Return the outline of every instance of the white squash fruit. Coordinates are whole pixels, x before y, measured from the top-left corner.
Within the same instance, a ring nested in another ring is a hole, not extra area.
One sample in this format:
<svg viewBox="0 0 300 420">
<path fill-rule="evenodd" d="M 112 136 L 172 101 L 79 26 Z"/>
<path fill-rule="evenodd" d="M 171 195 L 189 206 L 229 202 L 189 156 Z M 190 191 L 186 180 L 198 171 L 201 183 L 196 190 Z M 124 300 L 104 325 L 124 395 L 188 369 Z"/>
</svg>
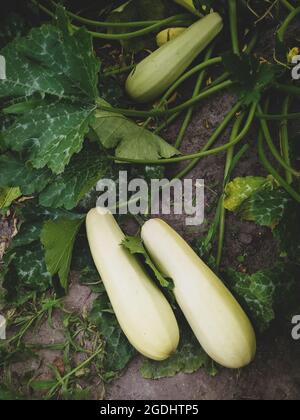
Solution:
<svg viewBox="0 0 300 420">
<path fill-rule="evenodd" d="M 176 350 L 179 340 L 179 331 L 177 321 L 170 305 L 162 293 L 147 275 L 138 260 L 121 245 L 125 237 L 112 214 L 108 210 L 98 208 L 92 210 L 88 213 L 86 221 L 87 235 L 93 259 L 101 277 L 120 326 L 130 342 L 140 353 L 153 360 L 165 360 Z"/>
<path fill-rule="evenodd" d="M 175 287 L 174 291 L 176 299 L 200 344 L 210 357 L 224 367 L 235 369 L 241 368 L 249 364 L 254 359 L 256 351 L 256 337 L 252 326 L 246 314 L 230 292 L 221 281 L 205 264 L 185 241 L 168 225 L 163 221 L 156 218 L 145 223 L 142 229 L 142 238 L 148 251 L 164 274 L 173 279 Z"/>
</svg>

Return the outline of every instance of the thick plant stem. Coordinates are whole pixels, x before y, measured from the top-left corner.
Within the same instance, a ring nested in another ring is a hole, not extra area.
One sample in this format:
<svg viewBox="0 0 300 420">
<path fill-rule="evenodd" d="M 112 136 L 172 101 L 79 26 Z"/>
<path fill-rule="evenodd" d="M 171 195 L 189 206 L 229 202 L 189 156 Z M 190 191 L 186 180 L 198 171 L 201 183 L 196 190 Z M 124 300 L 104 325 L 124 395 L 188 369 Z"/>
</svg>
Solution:
<svg viewBox="0 0 300 420">
<path fill-rule="evenodd" d="M 193 114 L 194 108 L 192 107 L 187 110 L 187 111 L 183 122 L 175 143 L 175 148 L 180 148 L 181 145 L 185 135 L 187 129 L 191 121 Z M 202 70 L 199 75 L 193 92 L 192 98 L 196 97 L 200 92 L 203 82 L 205 75 L 205 70 Z M 204 61 L 205 61 L 209 60 L 211 56 L 213 51 L 213 47 L 211 47 L 206 54 L 205 57 Z"/>
<path fill-rule="evenodd" d="M 132 70 L 135 66 L 135 64 L 133 64 L 131 65 L 117 69 L 112 70 L 104 71 L 103 75 L 104 77 L 108 77 L 123 74 L 121 73 L 126 73 Z"/>
<path fill-rule="evenodd" d="M 128 40 L 146 35 L 157 31 L 162 28 L 172 24 L 178 23 L 178 21 L 183 19 L 187 15 L 179 15 L 177 16 L 173 16 L 163 20 L 159 22 L 142 29 L 132 32 L 121 34 L 112 34 L 102 33 L 91 31 L 87 31 L 91 36 L 96 39 L 113 40 Z"/>
<path fill-rule="evenodd" d="M 290 166 L 291 168 L 291 163 L 289 145 L 289 136 L 288 123 L 287 119 L 282 119 L 280 130 L 280 138 L 282 154 L 285 161 L 289 168 Z M 290 98 L 291 97 L 287 96 L 284 101 L 283 104 L 282 112 L 284 115 L 288 114 L 289 106 L 290 102 Z M 286 179 L 289 184 L 293 184 L 293 176 L 291 172 L 287 170 L 286 171 Z"/>
<path fill-rule="evenodd" d="M 159 102 L 157 106 L 158 109 L 163 108 L 167 103 L 172 94 L 174 93 L 181 84 L 196 73 L 205 69 L 210 66 L 214 65 L 215 64 L 221 63 L 222 60 L 221 57 L 217 57 L 212 59 L 206 60 L 200 64 L 194 67 L 178 79 L 166 92 Z M 145 122 L 143 126 L 147 127 L 152 120 L 152 119 L 151 115 Z"/>
<path fill-rule="evenodd" d="M 289 85 L 281 84 L 278 83 L 274 85 L 274 88 L 277 89 L 277 90 L 292 96 L 296 96 L 299 97 L 300 95 L 300 87 L 292 85 Z"/>
<path fill-rule="evenodd" d="M 178 113 L 171 115 L 169 118 L 162 123 L 154 130 L 154 134 L 158 134 L 163 130 L 168 127 L 171 123 L 177 119 L 180 114 L 181 113 Z"/>
<path fill-rule="evenodd" d="M 223 145 L 210 150 L 198 152 L 198 153 L 171 158 L 154 160 L 145 160 L 133 159 L 118 157 L 106 156 L 111 160 L 122 163 L 122 162 L 127 163 L 146 165 L 148 164 L 155 165 L 160 165 L 176 163 L 200 158 L 212 155 L 226 151 L 237 144 L 242 141 L 250 129 L 254 119 L 257 105 L 256 103 L 253 103 L 250 109 L 247 120 L 243 129 L 240 133 L 234 140 Z"/>
<path fill-rule="evenodd" d="M 127 40 L 143 36 L 147 34 L 152 33 L 168 25 L 177 23 L 187 17 L 185 13 L 184 15 L 180 15 L 174 16 L 167 18 L 145 28 L 132 32 L 125 33 L 121 34 L 110 34 L 91 31 L 87 31 L 92 37 L 96 39 L 111 40 L 111 41 L 115 40 L 119 41 L 123 40 Z M 55 14 L 48 9 L 42 5 L 36 0 L 30 0 L 34 4 L 47 14 L 53 18 L 56 18 Z M 75 31 L 81 29 L 77 26 L 72 24 L 71 26 Z"/>
<path fill-rule="evenodd" d="M 300 119 L 300 113 L 295 113 L 285 114 L 287 113 L 279 114 L 263 114 L 257 113 L 256 116 L 257 118 L 267 120 L 276 121 L 289 120 Z"/>
<path fill-rule="evenodd" d="M 226 214 L 226 210 L 224 206 L 225 195 L 225 191 L 227 183 L 229 182 L 229 178 L 230 170 L 232 166 L 234 154 L 234 146 L 227 150 L 227 153 L 224 174 L 223 192 L 220 200 L 220 213 L 219 232 L 219 236 L 216 262 L 218 270 L 219 270 L 221 263 L 223 252 L 225 234 Z M 231 134 L 230 141 L 233 141 L 237 136 L 242 122 L 243 116 L 240 116 L 236 121 L 233 127 Z"/>
<path fill-rule="evenodd" d="M 230 111 L 218 127 L 211 136 L 206 144 L 199 152 L 206 152 L 215 142 L 230 123 L 235 116 L 236 114 L 239 110 L 241 106 L 241 102 L 238 102 Z M 191 162 L 182 170 L 176 175 L 176 178 L 180 179 L 182 178 L 192 171 L 202 158 L 198 158 Z"/>
<path fill-rule="evenodd" d="M 283 168 L 290 173 L 298 177 L 300 176 L 300 172 L 297 171 L 288 164 L 281 155 L 277 149 L 272 139 L 272 137 L 267 123 L 265 119 L 260 119 L 260 123 L 262 131 L 269 148 L 271 152 L 274 157 Z M 262 109 L 259 105 L 258 109 L 260 113 L 262 113 Z"/>
<path fill-rule="evenodd" d="M 156 109 L 148 111 L 144 111 L 132 110 L 120 108 L 116 108 L 105 106 L 99 102 L 98 105 L 98 109 L 105 111 L 125 115 L 123 116 L 142 118 L 153 117 L 157 117 L 167 115 L 172 115 L 175 113 L 181 112 L 200 101 L 228 88 L 234 84 L 232 81 L 226 81 L 216 86 L 212 87 L 208 90 L 202 93 L 196 97 L 189 100 L 176 107 L 169 109 L 164 110 Z"/>
<path fill-rule="evenodd" d="M 103 22 L 90 19 L 82 17 L 81 16 L 66 10 L 67 15 L 74 20 L 76 20 L 81 23 L 92 26 L 96 27 L 105 28 L 125 28 L 146 27 L 157 23 L 161 21 L 159 20 L 146 21 L 126 22 Z M 55 8 L 58 6 L 58 3 L 52 0 L 51 1 L 51 2 Z"/>
<path fill-rule="evenodd" d="M 295 10 L 295 7 L 294 6 L 290 4 L 288 0 L 280 0 L 281 4 L 283 5 L 291 12 Z"/>
<path fill-rule="evenodd" d="M 277 33 L 278 39 L 280 42 L 284 42 L 285 35 L 288 28 L 291 23 L 300 13 L 300 7 L 298 7 L 294 9 L 293 10 L 287 17 L 279 29 Z"/>
<path fill-rule="evenodd" d="M 283 188 L 289 193 L 291 197 L 299 203 L 300 203 L 300 195 L 291 185 L 287 183 L 285 179 L 281 177 L 281 176 L 268 160 L 265 154 L 265 152 L 263 146 L 263 139 L 264 135 L 263 135 L 262 131 L 260 131 L 259 138 L 259 156 L 262 163 L 265 168 L 274 178 L 279 184 Z"/>
<path fill-rule="evenodd" d="M 232 46 L 234 54 L 240 55 L 239 41 L 238 38 L 238 31 L 237 10 L 237 4 L 236 0 L 228 0 L 229 17 L 230 25 L 231 38 L 232 42 Z"/>
</svg>

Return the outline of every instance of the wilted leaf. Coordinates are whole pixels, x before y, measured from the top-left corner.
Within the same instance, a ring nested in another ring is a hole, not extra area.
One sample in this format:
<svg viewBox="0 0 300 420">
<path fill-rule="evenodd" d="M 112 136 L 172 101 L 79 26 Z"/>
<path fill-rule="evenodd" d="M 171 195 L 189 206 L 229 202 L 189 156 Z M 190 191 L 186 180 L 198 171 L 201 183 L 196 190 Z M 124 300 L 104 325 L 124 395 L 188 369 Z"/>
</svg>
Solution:
<svg viewBox="0 0 300 420">
<path fill-rule="evenodd" d="M 115 149 L 115 156 L 119 158 L 156 160 L 162 158 L 168 158 L 181 153 L 170 145 L 161 138 L 142 127 L 139 126 L 125 117 L 121 115 L 104 111 L 96 111 L 96 117 L 91 124 L 91 125 L 103 147 L 107 149 Z"/>
</svg>

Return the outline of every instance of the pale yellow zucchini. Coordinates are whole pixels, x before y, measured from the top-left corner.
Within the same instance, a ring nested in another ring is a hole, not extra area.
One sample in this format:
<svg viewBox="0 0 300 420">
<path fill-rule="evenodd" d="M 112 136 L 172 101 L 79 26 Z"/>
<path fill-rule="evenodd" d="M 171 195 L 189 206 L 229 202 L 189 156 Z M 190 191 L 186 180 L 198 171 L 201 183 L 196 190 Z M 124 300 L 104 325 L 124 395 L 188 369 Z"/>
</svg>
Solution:
<svg viewBox="0 0 300 420">
<path fill-rule="evenodd" d="M 86 224 L 88 240 L 93 258 L 107 292 L 120 326 L 130 342 L 140 353 L 154 360 L 163 360 L 167 358 L 176 350 L 179 339 L 179 332 L 178 325 L 171 307 L 162 293 L 147 275 L 137 259 L 128 252 L 121 244 L 125 237 L 112 214 L 101 208 L 91 210 L 87 216 Z"/>
<path fill-rule="evenodd" d="M 180 35 L 171 41 L 165 44 L 147 57 L 135 67 L 128 77 L 126 84 L 127 93 L 136 101 L 140 103 L 146 103 L 154 100 L 160 97 L 185 71 L 195 59 L 210 43 L 219 33 L 223 27 L 223 22 L 221 16 L 217 13 L 212 13 L 198 21 L 188 28 Z"/>
<path fill-rule="evenodd" d="M 222 282 L 204 263 L 191 248 L 169 225 L 158 219 L 147 221 L 142 230 L 142 238 L 148 251 L 163 273 L 174 280 L 175 287 L 174 292 L 177 301 L 191 327 L 203 348 L 213 360 L 225 367 L 236 369 L 248 365 L 254 358 L 256 351 L 256 337 L 251 323 L 239 304 Z"/>
</svg>

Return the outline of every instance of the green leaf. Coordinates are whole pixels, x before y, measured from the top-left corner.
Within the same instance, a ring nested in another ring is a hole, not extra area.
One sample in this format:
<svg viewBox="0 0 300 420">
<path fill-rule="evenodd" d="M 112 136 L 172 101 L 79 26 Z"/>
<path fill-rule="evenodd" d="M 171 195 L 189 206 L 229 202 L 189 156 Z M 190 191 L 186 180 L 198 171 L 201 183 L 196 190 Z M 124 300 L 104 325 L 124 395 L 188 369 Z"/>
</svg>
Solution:
<svg viewBox="0 0 300 420">
<path fill-rule="evenodd" d="M 181 153 L 161 138 L 142 127 L 139 126 L 125 117 L 121 115 L 104 111 L 96 111 L 96 118 L 92 121 L 91 126 L 96 134 L 103 147 L 107 149 L 115 149 L 115 156 L 120 158 L 156 160 L 162 158 L 168 158 Z"/>
<path fill-rule="evenodd" d="M 166 6 L 164 0 L 155 0 L 155 3 L 151 0 L 144 0 L 134 1 L 130 0 L 123 4 L 109 15 L 107 21 L 117 23 L 134 21 L 157 20 L 161 20 L 165 17 L 168 5 Z M 144 49 L 151 49 L 156 47 L 155 38 L 152 34 L 135 38 L 133 43 L 132 40 L 124 41 L 120 41 L 125 51 L 134 52 L 138 52 Z M 110 33 L 125 33 L 129 30 L 125 28 L 111 28 L 107 31 Z"/>
<path fill-rule="evenodd" d="M 283 216 L 280 222 L 274 230 L 274 234 L 278 241 L 280 246 L 281 252 L 286 255 L 290 261 L 300 265 L 300 226 L 299 219 L 300 209 L 300 205 L 294 201 L 290 200 L 290 201 L 284 210 Z"/>
<path fill-rule="evenodd" d="M 50 288 L 52 284 L 52 276 L 48 271 L 44 259 L 44 252 L 40 243 L 39 242 L 35 242 L 25 247 L 18 247 L 7 252 L 4 257 L 4 269 L 1 274 L 4 287 L 7 289 L 10 295 L 14 295 L 25 297 L 31 291 L 38 293 L 44 292 Z"/>
<path fill-rule="evenodd" d="M 19 152 L 23 152 L 27 161 L 31 163 L 34 168 L 39 169 L 43 168 L 47 166 L 56 174 L 63 172 L 65 166 L 69 164 L 71 158 L 75 153 L 79 153 L 82 148 L 85 134 L 89 131 L 89 124 L 93 115 L 94 105 L 84 107 L 76 104 L 68 103 L 63 101 L 50 103 L 46 100 L 43 105 L 20 116 L 14 124 L 3 133 L 3 138 L 6 146 L 12 150 Z"/>
<path fill-rule="evenodd" d="M 83 29 L 70 34 L 68 30 L 68 24 L 66 21 L 63 30 L 51 25 L 45 25 L 37 29 L 33 29 L 27 37 L 17 39 L 3 49 L 0 53 L 6 58 L 7 70 L 7 79 L 0 81 L 0 99 L 7 100 L 11 99 L 21 101 L 25 99 L 30 102 L 33 96 L 37 99 L 44 99 L 43 103 L 34 109 L 24 107 L 24 113 L 16 115 L 14 123 L 3 132 L 1 136 L 6 146 L 12 150 L 23 153 L 25 160 L 35 168 L 40 169 L 48 166 L 55 174 L 60 174 L 68 164 L 74 154 L 79 153 L 82 148 L 85 135 L 94 112 L 99 69 L 99 63 L 94 54 L 91 36 Z"/>
<path fill-rule="evenodd" d="M 27 222 L 28 223 L 23 223 L 20 228 L 17 235 L 13 238 L 12 244 L 10 245 L 10 249 L 13 249 L 25 246 L 27 246 L 35 242 L 40 240 L 40 238 L 42 227 L 42 222 L 37 222 L 33 223 Z"/>
<path fill-rule="evenodd" d="M 19 187 L 23 195 L 30 195 L 34 193 L 42 191 L 50 181 L 52 175 L 50 171 L 46 169 L 38 171 L 33 169 L 30 164 L 24 164 L 20 159 L 13 155 L 9 153 L 0 156 L 0 186 Z"/>
<path fill-rule="evenodd" d="M 33 29 L 26 37 L 20 38 L 7 45 L 0 53 L 6 58 L 7 79 L 0 82 L 0 98 L 21 97 L 29 97 L 36 93 L 43 97 L 48 94 L 60 99 L 65 98 L 73 100 L 78 97 L 92 103 L 97 95 L 97 80 L 99 68 L 99 63 L 94 54 L 91 37 L 84 29 L 71 34 L 52 25 L 44 25 L 39 28 Z"/>
<path fill-rule="evenodd" d="M 274 188 L 270 185 L 262 188 L 252 194 L 241 206 L 238 211 L 238 215 L 244 220 L 253 221 L 262 226 L 275 227 L 283 217 L 285 209 L 290 201 L 290 198 L 286 191 L 280 188 Z"/>
<path fill-rule="evenodd" d="M 252 317 L 261 331 L 265 331 L 270 325 L 275 318 L 279 307 L 285 306 L 292 310 L 292 301 L 299 296 L 299 268 L 288 264 L 279 263 L 273 268 L 268 270 L 260 271 L 252 275 L 237 272 L 233 270 L 229 270 L 229 283 L 231 288 L 245 304 L 248 312 Z"/>
<path fill-rule="evenodd" d="M 114 314 L 109 301 L 108 297 L 104 292 L 95 302 L 93 308 L 89 316 L 89 320 L 97 327 L 100 333 L 105 339 L 105 351 L 104 368 L 106 372 L 105 379 L 111 379 L 117 373 L 125 368 L 135 355 L 135 351 L 122 331 Z"/>
<path fill-rule="evenodd" d="M 74 221 L 84 220 L 83 219 L 86 215 L 68 211 L 63 209 L 48 208 L 39 205 L 36 200 L 30 200 L 23 203 L 16 209 L 16 216 L 23 221 L 33 224 L 50 221 L 48 220 L 56 221 L 59 219 L 68 219 Z"/>
<path fill-rule="evenodd" d="M 21 192 L 19 188 L 4 188 L 0 187 L 0 209 L 4 209 L 8 207 L 17 199 L 21 196 Z M 1 174 L 0 176 L 1 178 Z"/>
<path fill-rule="evenodd" d="M 53 177 L 51 184 L 49 184 L 39 196 L 39 200 L 40 204 L 46 207 L 58 208 L 61 207 L 71 210 L 77 206 L 80 201 L 97 183 L 101 179 L 106 176 L 110 178 L 110 175 L 112 164 L 105 158 L 101 156 L 101 152 L 98 147 L 93 147 L 89 146 L 84 148 L 80 154 L 73 157 L 70 164 L 66 168 L 63 174 Z"/>
<path fill-rule="evenodd" d="M 45 259 L 47 267 L 52 276 L 57 275 L 59 276 L 60 282 L 63 288 L 67 288 L 73 249 L 74 244 L 76 237 L 83 222 L 82 220 L 59 219 L 55 221 L 49 221 L 44 224 L 41 235 L 41 241 L 45 250 Z"/>
<path fill-rule="evenodd" d="M 190 374 L 196 372 L 202 368 L 206 368 L 210 375 L 215 376 L 217 373 L 216 369 L 212 361 L 204 351 L 191 331 L 185 326 L 182 331 L 181 341 L 177 350 L 171 357 L 164 361 L 158 362 L 147 359 L 145 359 L 141 367 L 141 374 L 146 379 L 159 379 L 168 377 L 172 377 L 179 373 L 183 373 Z"/>
<path fill-rule="evenodd" d="M 225 68 L 231 75 L 231 80 L 236 82 L 235 89 L 240 99 L 243 100 L 246 105 L 248 105 L 254 102 L 259 102 L 260 99 L 264 90 L 268 88 L 276 79 L 279 67 L 265 62 L 260 62 L 255 56 L 248 54 L 243 54 L 241 57 L 232 53 L 227 53 L 222 56 L 222 61 Z"/>
<path fill-rule="evenodd" d="M 242 203 L 246 200 L 256 191 L 266 184 L 267 180 L 266 178 L 260 177 L 249 176 L 244 178 L 240 177 L 236 178 L 226 186 L 225 193 L 224 205 L 225 209 L 229 210 L 234 212 L 238 210 Z"/>
<path fill-rule="evenodd" d="M 136 237 L 126 237 L 122 244 L 124 248 L 128 250 L 132 255 L 138 255 L 142 256 L 145 262 L 148 266 L 162 287 L 166 288 L 171 289 L 173 288 L 173 284 L 171 280 L 167 279 L 157 268 L 151 259 L 146 250 L 140 238 Z"/>
</svg>

